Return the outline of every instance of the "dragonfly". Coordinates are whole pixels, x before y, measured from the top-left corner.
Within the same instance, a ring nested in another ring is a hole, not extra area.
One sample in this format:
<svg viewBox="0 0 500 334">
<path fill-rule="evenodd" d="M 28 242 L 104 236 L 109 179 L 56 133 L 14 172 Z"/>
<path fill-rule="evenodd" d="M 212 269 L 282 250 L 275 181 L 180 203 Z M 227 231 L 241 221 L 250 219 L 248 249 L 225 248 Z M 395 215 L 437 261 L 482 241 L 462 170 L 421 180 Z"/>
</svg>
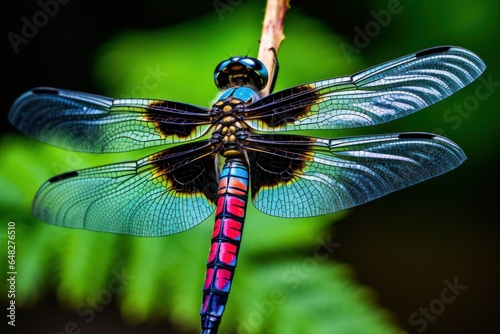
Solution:
<svg viewBox="0 0 500 334">
<path fill-rule="evenodd" d="M 352 75 L 307 83 L 263 96 L 259 93 L 268 84 L 274 86 L 276 78 L 269 80 L 270 74 L 262 62 L 249 56 L 234 56 L 219 63 L 214 72 L 214 81 L 220 92 L 211 108 L 166 100 L 138 98 L 113 98 L 61 89 L 41 87 L 27 91 L 14 102 L 9 114 L 9 121 L 25 134 L 41 141 L 69 150 L 97 153 L 121 152 L 166 145 L 163 150 L 138 160 L 68 172 L 51 178 L 37 191 L 32 210 L 38 219 L 54 225 L 138 236 L 157 237 L 183 232 L 200 224 L 215 212 L 215 220 L 208 258 L 200 315 L 202 334 L 217 334 L 227 302 L 235 271 L 249 196 L 255 208 L 268 215 L 291 218 L 324 215 L 356 206 L 452 170 L 466 159 L 463 150 L 452 141 L 436 134 L 417 132 L 357 136 L 341 138 L 321 138 L 289 133 L 300 130 L 337 130 L 381 124 L 419 111 L 449 96 L 477 79 L 487 67 L 477 55 L 466 49 L 454 46 L 439 46 L 404 56 Z"/>
</svg>

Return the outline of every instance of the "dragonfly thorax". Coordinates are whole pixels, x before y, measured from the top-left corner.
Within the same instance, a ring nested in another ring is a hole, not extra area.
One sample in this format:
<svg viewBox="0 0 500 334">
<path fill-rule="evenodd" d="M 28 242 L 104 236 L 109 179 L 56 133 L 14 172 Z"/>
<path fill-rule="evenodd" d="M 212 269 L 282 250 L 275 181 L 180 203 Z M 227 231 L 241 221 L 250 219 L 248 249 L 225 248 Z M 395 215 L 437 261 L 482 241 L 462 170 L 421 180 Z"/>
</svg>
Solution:
<svg viewBox="0 0 500 334">
<path fill-rule="evenodd" d="M 211 138 L 211 143 L 218 148 L 219 153 L 226 157 L 240 155 L 244 153 L 240 143 L 245 140 L 248 135 L 248 126 L 242 119 L 247 104 L 259 98 L 257 93 L 251 89 L 244 87 L 230 89 L 224 92 L 213 106 L 210 113 L 213 117 L 213 122 L 216 126 Z M 235 96 L 245 97 L 244 100 Z"/>
<path fill-rule="evenodd" d="M 211 143 L 218 148 L 218 152 L 225 157 L 243 155 L 243 149 L 241 146 L 241 142 L 247 138 L 248 134 L 248 129 L 244 122 L 238 120 L 238 118 L 233 116 L 225 116 L 217 125 L 211 137 Z"/>
</svg>

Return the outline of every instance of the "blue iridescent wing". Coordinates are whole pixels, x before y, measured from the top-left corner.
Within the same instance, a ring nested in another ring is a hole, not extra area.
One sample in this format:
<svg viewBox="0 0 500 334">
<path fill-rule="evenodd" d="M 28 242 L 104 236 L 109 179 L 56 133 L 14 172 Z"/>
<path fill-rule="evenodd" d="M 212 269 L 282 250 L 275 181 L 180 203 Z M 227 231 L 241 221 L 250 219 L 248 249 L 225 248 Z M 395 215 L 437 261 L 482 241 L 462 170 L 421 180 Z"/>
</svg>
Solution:
<svg viewBox="0 0 500 334">
<path fill-rule="evenodd" d="M 203 221 L 213 212 L 218 179 L 214 158 L 213 148 L 206 140 L 195 143 L 188 143 L 168 149 L 136 161 L 115 164 L 65 173 L 52 178 L 41 187 L 36 196 L 33 206 L 33 213 L 40 220 L 56 225 L 105 232 L 127 234 L 141 236 L 161 236 L 181 232 L 195 226 Z"/>
<path fill-rule="evenodd" d="M 250 158 L 252 200 L 255 207 L 266 214 L 290 218 L 314 216 L 331 213 L 359 205 L 398 190 L 442 174 L 460 165 L 466 158 L 464 152 L 453 142 L 437 135 L 425 133 L 402 133 L 394 134 L 328 139 L 286 135 L 252 135 L 248 140 L 247 146 Z"/>
<path fill-rule="evenodd" d="M 181 103 L 161 100 L 141 99 L 113 99 L 103 96 L 52 88 L 37 88 L 29 91 L 19 97 L 13 105 L 9 114 L 9 121 L 25 134 L 39 140 L 67 149 L 94 153 L 121 152 L 159 145 L 184 142 L 201 137 L 209 129 L 211 122 L 207 109 Z"/>
<path fill-rule="evenodd" d="M 399 58 L 350 76 L 330 79 L 302 85 L 272 94 L 250 105 L 247 111 L 248 117 L 246 121 L 252 128 L 263 131 L 274 131 L 320 129 L 340 129 L 381 124 L 416 112 L 445 98 L 474 81 L 484 70 L 486 66 L 479 57 L 470 51 L 459 47 L 436 47 Z"/>
</svg>

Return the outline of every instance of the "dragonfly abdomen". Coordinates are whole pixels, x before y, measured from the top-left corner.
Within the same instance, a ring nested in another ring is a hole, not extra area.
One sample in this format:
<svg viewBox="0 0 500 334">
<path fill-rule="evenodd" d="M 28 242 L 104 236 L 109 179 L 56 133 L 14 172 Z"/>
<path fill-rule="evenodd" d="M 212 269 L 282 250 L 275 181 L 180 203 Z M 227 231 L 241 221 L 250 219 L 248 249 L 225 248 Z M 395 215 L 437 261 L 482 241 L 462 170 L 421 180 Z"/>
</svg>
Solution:
<svg viewBox="0 0 500 334">
<path fill-rule="evenodd" d="M 227 159 L 220 176 L 215 223 L 212 238 L 209 257 L 208 256 L 206 277 L 203 289 L 204 292 L 202 306 L 200 310 L 203 333 L 216 334 L 227 300 L 235 270 L 245 216 L 248 197 L 248 186 L 249 174 L 247 165 L 241 158 L 237 158 Z"/>
</svg>

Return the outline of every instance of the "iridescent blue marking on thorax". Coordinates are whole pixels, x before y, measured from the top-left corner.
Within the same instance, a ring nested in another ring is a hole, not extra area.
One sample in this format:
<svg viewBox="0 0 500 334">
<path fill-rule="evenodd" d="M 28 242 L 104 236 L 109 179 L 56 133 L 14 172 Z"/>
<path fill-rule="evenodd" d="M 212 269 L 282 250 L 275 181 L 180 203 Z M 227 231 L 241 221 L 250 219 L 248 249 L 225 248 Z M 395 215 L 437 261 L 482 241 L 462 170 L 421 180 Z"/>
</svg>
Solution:
<svg viewBox="0 0 500 334">
<path fill-rule="evenodd" d="M 253 89 L 249 87 L 236 87 L 234 88 L 230 88 L 222 92 L 222 94 L 218 97 L 217 101 L 220 101 L 225 99 L 229 97 L 233 97 L 242 101 L 246 103 L 249 103 L 254 102 L 260 99 L 260 97 L 257 92 Z"/>
</svg>

